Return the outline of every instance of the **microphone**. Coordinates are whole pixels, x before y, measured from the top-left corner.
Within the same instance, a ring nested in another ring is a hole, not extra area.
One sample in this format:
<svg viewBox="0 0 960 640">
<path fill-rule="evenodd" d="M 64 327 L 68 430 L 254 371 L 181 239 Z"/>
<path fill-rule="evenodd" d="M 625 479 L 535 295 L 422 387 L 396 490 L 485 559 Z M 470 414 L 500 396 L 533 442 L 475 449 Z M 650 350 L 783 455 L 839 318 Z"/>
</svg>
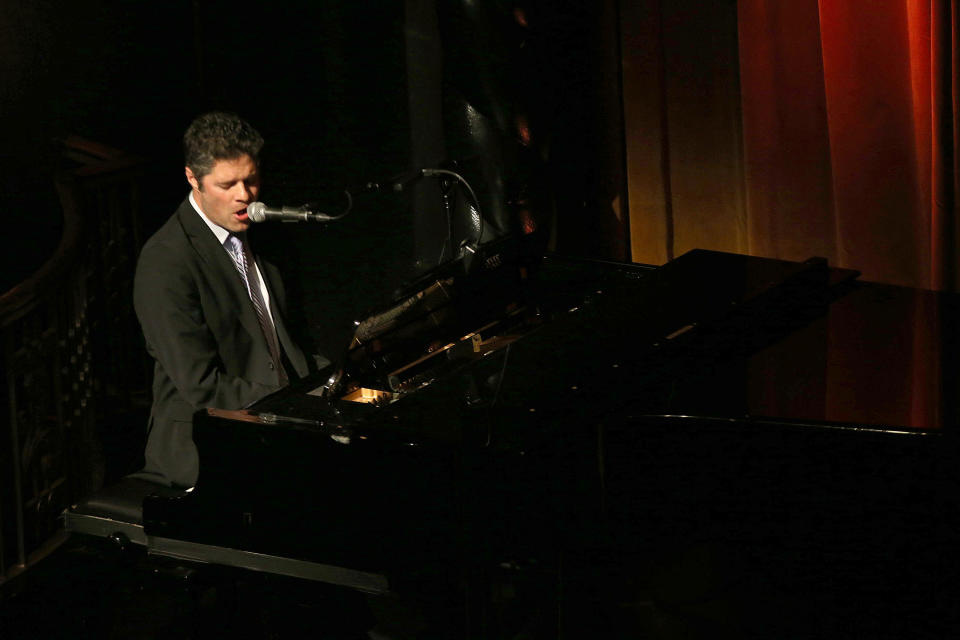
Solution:
<svg viewBox="0 0 960 640">
<path fill-rule="evenodd" d="M 270 221 L 299 222 L 322 222 L 334 220 L 341 216 L 333 216 L 323 213 L 310 211 L 307 204 L 300 207 L 289 207 L 285 206 L 278 208 L 268 207 L 264 202 L 253 202 L 248 205 L 247 210 L 248 217 L 251 222 L 258 223 Z"/>
</svg>

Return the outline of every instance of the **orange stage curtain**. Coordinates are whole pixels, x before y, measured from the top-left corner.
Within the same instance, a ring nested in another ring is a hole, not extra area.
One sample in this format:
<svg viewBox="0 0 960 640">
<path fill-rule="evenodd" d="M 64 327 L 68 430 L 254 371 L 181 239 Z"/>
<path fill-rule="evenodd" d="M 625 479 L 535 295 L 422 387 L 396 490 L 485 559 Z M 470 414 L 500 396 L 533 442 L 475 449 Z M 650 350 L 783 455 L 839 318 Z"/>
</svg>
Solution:
<svg viewBox="0 0 960 640">
<path fill-rule="evenodd" d="M 861 270 L 866 280 L 958 292 L 958 122 L 958 0 L 791 0 L 742 0 L 737 4 L 749 253 L 797 260 L 811 254 L 825 255 L 833 265 Z M 877 301 L 874 310 L 861 316 L 830 314 L 827 329 L 832 354 L 823 372 L 829 391 L 824 412 L 833 419 L 858 420 L 871 415 L 903 425 L 934 427 L 942 424 L 944 401 L 950 395 L 944 387 L 939 335 L 954 328 L 944 325 L 933 304 L 933 295 L 904 295 Z M 850 335 L 874 335 L 874 344 L 887 344 L 885 353 L 862 353 Z M 848 380 L 873 380 L 871 386 L 852 386 Z M 890 368 L 889 362 L 909 363 L 908 367 Z"/>
<path fill-rule="evenodd" d="M 958 257 L 958 69 L 958 0 L 790 0 L 742 0 L 737 4 L 749 253 L 795 260 L 822 254 L 835 265 L 860 269 L 866 279 L 925 288 L 960 290 Z"/>
</svg>

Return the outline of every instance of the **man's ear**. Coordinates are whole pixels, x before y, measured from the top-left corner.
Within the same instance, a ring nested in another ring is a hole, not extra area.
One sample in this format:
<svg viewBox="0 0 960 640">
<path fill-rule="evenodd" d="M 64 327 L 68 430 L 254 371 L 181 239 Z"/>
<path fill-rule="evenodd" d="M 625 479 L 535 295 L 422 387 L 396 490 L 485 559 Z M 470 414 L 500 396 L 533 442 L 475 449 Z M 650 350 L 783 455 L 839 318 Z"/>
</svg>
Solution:
<svg viewBox="0 0 960 640">
<path fill-rule="evenodd" d="M 201 190 L 199 182 L 188 165 L 185 169 L 185 175 L 189 184 L 190 184 L 192 188 L 198 191 Z"/>
</svg>

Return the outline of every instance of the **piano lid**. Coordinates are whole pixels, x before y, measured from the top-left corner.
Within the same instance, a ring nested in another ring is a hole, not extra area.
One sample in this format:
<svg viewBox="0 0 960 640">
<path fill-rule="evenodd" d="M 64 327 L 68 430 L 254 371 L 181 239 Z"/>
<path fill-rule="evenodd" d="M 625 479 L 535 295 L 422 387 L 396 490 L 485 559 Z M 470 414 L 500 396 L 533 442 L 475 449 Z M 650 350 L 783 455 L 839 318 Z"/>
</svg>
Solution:
<svg viewBox="0 0 960 640">
<path fill-rule="evenodd" d="M 345 422 L 370 422 L 369 413 L 348 405 L 384 406 L 401 400 L 421 424 L 444 425 L 467 405 L 484 407 L 524 431 L 547 432 L 578 420 L 596 421 L 606 415 L 685 415 L 753 421 L 769 419 L 856 428 L 935 430 L 956 425 L 957 342 L 950 331 L 959 318 L 957 296 L 857 281 L 855 271 L 831 268 L 822 259 L 798 263 L 698 250 L 658 268 L 547 256 L 542 261 L 505 259 L 478 273 L 448 271 L 434 274 L 363 323 L 337 374 L 336 392 L 325 398 Z M 262 410 L 280 415 L 323 414 L 329 409 L 290 396 L 317 396 L 320 380 L 312 379 L 276 398 L 257 403 Z"/>
<path fill-rule="evenodd" d="M 514 381 L 500 402 L 513 401 L 552 419 L 573 409 L 568 405 L 556 413 L 549 408 L 572 394 L 604 413 L 661 414 L 727 418 L 743 421 L 775 420 L 858 428 L 933 430 L 956 427 L 957 345 L 953 329 L 959 320 L 957 295 L 855 281 L 856 272 L 829 268 L 820 260 L 802 264 L 706 251 L 692 251 L 643 279 L 631 281 L 626 272 L 612 269 L 577 315 L 516 345 L 506 376 Z"/>
</svg>

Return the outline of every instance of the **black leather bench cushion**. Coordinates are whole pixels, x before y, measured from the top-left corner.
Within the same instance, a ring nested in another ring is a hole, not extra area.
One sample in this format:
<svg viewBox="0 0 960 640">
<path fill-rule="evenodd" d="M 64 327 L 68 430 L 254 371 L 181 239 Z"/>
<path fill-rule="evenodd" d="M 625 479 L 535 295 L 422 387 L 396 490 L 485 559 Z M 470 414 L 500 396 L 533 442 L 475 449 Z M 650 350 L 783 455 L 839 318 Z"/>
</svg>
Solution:
<svg viewBox="0 0 960 640">
<path fill-rule="evenodd" d="M 144 498 L 149 495 L 173 496 L 182 495 L 184 490 L 174 489 L 137 478 L 125 477 L 116 483 L 106 486 L 77 503 L 70 511 L 76 514 L 107 518 L 128 523 L 142 525 L 142 506 Z"/>
</svg>

